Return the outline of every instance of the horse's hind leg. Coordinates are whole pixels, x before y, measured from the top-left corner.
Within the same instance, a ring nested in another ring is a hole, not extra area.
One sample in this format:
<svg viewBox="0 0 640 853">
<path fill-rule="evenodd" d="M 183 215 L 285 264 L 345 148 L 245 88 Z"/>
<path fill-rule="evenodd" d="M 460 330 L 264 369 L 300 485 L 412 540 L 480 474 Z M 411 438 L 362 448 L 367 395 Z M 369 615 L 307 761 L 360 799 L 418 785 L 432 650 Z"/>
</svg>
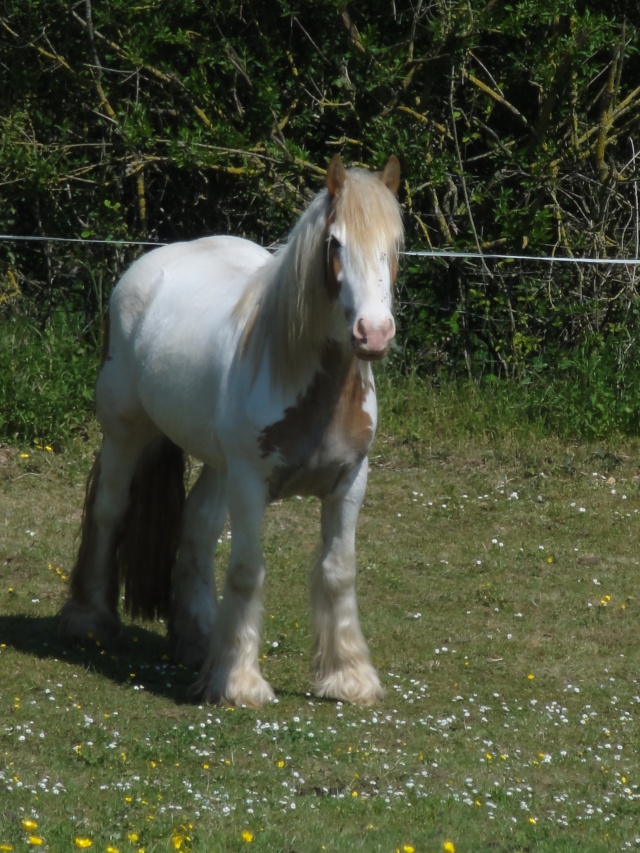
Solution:
<svg viewBox="0 0 640 853">
<path fill-rule="evenodd" d="M 323 499 L 321 512 L 322 542 L 321 552 L 312 574 L 312 604 L 315 641 L 313 666 L 315 688 L 318 695 L 361 704 L 372 704 L 384 695 L 377 673 L 371 664 L 367 646 L 359 625 L 355 588 L 356 565 L 355 560 L 355 529 L 366 486 L 367 474 L 367 459 L 338 493 Z"/>
<path fill-rule="evenodd" d="M 216 617 L 217 607 L 213 561 L 217 540 L 221 534 L 227 515 L 226 476 L 205 465 L 187 499 L 183 516 L 183 524 L 177 560 L 172 573 L 172 598 L 168 628 L 173 657 L 177 662 L 193 668 L 200 668 L 204 662 L 210 643 Z"/>
<path fill-rule="evenodd" d="M 141 432 L 119 440 L 106 436 L 89 478 L 81 534 L 81 541 L 76 562 L 71 575 L 70 595 L 61 612 L 59 630 L 62 637 L 77 641 L 90 637 L 103 642 L 112 641 L 119 628 L 118 603 L 119 581 L 116 557 L 119 531 L 129 503 L 130 487 L 139 458 L 149 439 L 147 434 Z"/>
</svg>

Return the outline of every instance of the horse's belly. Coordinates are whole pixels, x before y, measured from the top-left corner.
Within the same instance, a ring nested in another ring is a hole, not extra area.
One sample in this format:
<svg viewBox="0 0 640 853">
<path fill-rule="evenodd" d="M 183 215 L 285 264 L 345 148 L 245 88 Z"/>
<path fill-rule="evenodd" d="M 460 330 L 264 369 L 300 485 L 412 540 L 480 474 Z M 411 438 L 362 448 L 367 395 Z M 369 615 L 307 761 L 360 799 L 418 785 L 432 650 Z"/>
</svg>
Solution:
<svg viewBox="0 0 640 853">
<path fill-rule="evenodd" d="M 306 468 L 289 468 L 285 466 L 279 466 L 275 468 L 268 482 L 270 500 L 276 500 L 293 496 L 310 496 L 323 498 L 331 494 L 338 486 L 351 467 L 342 462 L 314 470 Z"/>
</svg>

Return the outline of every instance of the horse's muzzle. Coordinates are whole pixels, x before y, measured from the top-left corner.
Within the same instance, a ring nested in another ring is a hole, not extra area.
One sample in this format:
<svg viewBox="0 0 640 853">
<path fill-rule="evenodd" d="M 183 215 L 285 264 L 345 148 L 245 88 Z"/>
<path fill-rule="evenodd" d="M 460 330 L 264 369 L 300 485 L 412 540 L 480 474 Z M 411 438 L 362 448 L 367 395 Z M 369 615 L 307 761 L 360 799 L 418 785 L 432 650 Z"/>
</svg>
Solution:
<svg viewBox="0 0 640 853">
<path fill-rule="evenodd" d="M 368 322 L 362 317 L 357 320 L 353 327 L 351 340 L 354 351 L 357 357 L 363 360 L 380 360 L 387 355 L 396 330 L 393 318 L 391 316 L 379 323 Z"/>
</svg>

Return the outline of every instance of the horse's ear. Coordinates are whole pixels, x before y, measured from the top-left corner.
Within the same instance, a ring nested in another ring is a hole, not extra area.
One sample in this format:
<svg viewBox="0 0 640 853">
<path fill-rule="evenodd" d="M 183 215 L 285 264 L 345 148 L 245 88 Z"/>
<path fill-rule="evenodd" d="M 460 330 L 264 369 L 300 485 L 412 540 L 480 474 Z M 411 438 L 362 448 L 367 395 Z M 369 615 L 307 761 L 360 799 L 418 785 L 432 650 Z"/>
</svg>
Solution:
<svg viewBox="0 0 640 853">
<path fill-rule="evenodd" d="M 391 155 L 384 169 L 379 175 L 380 180 L 387 186 L 392 193 L 396 194 L 400 184 L 400 178 L 401 172 L 399 160 L 395 155 Z"/>
<path fill-rule="evenodd" d="M 340 194 L 346 179 L 346 171 L 339 154 L 335 154 L 329 163 L 326 176 L 326 185 L 330 195 L 333 198 Z"/>
</svg>

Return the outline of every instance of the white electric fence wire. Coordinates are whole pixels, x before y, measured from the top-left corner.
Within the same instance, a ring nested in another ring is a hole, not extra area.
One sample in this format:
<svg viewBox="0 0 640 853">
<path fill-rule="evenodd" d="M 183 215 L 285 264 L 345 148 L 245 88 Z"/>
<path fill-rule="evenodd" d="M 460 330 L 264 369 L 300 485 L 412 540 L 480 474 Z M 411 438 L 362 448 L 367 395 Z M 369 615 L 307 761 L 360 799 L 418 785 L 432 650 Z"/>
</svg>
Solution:
<svg viewBox="0 0 640 853">
<path fill-rule="evenodd" d="M 640 258 L 595 258 L 556 256 L 501 254 L 444 250 L 410 250 L 400 253 L 406 257 L 422 257 L 429 258 L 510 261 L 532 261 L 550 263 L 562 263 L 633 266 L 640 264 Z M 167 245 L 162 242 L 123 240 L 15 235 L 0 234 L 0 241 L 11 242 L 41 242 L 101 245 L 128 246 L 142 246 L 156 247 Z"/>
</svg>

